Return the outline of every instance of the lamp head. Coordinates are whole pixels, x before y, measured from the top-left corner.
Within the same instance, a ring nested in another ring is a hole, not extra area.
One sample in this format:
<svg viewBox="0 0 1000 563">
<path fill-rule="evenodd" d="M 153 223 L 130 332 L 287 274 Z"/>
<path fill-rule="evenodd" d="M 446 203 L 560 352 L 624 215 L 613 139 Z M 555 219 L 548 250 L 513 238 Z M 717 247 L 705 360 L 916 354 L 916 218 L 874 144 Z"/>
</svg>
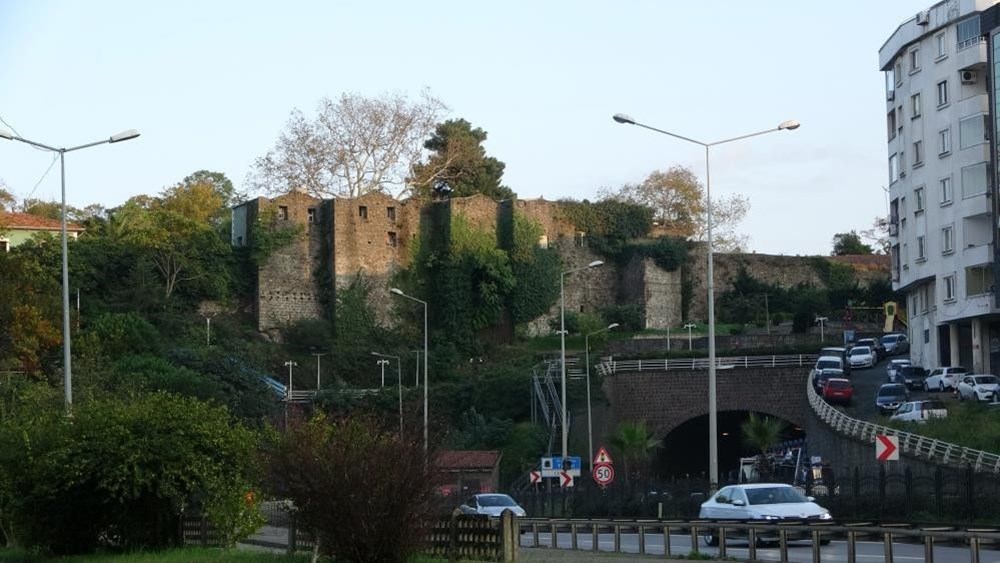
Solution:
<svg viewBox="0 0 1000 563">
<path fill-rule="evenodd" d="M 591 268 L 603 265 L 604 262 L 600 260 L 596 260 L 588 264 L 587 268 Z"/>
<path fill-rule="evenodd" d="M 800 127 L 800 122 L 793 120 L 787 120 L 780 123 L 778 127 L 779 130 L 794 130 Z"/>
<path fill-rule="evenodd" d="M 607 330 L 610 330 L 620 326 L 619 323 L 613 323 L 609 325 L 608 324 Z"/>
<path fill-rule="evenodd" d="M 627 115 L 623 113 L 618 113 L 613 116 L 613 120 L 618 123 L 623 124 L 635 124 L 634 119 Z"/>
<path fill-rule="evenodd" d="M 401 290 L 397 288 L 393 287 L 394 288 L 390 288 L 390 292 L 397 295 L 404 295 L 404 292 Z"/>
<path fill-rule="evenodd" d="M 6 129 L 2 128 L 0 128 L 0 138 L 8 140 L 13 140 L 14 138 L 14 134 Z"/>
<path fill-rule="evenodd" d="M 109 140 L 110 143 L 115 143 L 130 140 L 139 137 L 140 133 L 134 129 L 130 129 L 118 133 L 110 137 Z"/>
</svg>

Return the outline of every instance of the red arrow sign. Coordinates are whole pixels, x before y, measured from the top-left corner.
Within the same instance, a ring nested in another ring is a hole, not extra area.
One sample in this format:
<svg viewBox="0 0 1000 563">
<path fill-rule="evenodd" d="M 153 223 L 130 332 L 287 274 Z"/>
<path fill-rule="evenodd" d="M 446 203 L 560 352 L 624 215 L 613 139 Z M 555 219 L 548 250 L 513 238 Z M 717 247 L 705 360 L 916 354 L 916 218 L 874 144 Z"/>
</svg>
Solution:
<svg viewBox="0 0 1000 563">
<path fill-rule="evenodd" d="M 530 471 L 529 474 L 530 480 L 530 484 L 535 485 L 533 484 L 538 484 L 541 480 L 541 471 Z"/>
<path fill-rule="evenodd" d="M 560 471 L 560 486 L 564 488 L 570 487 L 574 487 L 574 479 L 569 473 L 565 471 Z"/>
<path fill-rule="evenodd" d="M 878 435 L 876 437 L 876 458 L 879 462 L 899 460 L 898 437 L 894 436 Z"/>
</svg>

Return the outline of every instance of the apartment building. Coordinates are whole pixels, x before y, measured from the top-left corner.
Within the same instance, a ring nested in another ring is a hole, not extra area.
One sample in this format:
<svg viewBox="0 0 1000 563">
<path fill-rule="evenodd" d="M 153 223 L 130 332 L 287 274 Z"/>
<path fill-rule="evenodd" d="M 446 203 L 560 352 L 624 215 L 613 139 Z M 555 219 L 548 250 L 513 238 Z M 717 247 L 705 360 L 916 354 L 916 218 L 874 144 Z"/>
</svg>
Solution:
<svg viewBox="0 0 1000 563">
<path fill-rule="evenodd" d="M 961 365 L 978 372 L 1000 371 L 1000 313 L 994 297 L 994 275 L 996 230 L 991 158 L 990 81 L 988 45 L 981 27 L 981 14 L 998 0 L 945 0 L 903 22 L 879 50 L 879 64 L 886 78 L 885 104 L 892 274 L 894 287 L 906 295 L 907 328 L 912 345 L 911 358 L 924 367 Z"/>
</svg>

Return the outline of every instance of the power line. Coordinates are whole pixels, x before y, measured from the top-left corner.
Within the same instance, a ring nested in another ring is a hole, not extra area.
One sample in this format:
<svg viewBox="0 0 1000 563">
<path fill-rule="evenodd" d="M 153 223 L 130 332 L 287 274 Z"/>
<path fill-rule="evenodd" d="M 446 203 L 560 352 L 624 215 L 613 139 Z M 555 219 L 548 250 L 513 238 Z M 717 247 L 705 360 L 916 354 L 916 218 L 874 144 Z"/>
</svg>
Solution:
<svg viewBox="0 0 1000 563">
<path fill-rule="evenodd" d="M 59 157 L 58 153 L 54 154 L 49 166 L 42 175 L 29 193 L 23 200 L 26 201 L 30 199 L 51 170 Z"/>
</svg>

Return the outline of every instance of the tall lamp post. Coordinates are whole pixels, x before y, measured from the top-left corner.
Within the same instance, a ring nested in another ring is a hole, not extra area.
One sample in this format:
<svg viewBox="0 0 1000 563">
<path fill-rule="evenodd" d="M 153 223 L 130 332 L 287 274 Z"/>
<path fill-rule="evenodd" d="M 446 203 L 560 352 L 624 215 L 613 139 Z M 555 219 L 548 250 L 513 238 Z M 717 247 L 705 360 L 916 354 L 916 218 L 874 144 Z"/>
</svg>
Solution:
<svg viewBox="0 0 1000 563">
<path fill-rule="evenodd" d="M 704 142 L 656 128 L 639 122 L 624 114 L 617 114 L 612 117 L 617 123 L 634 125 L 701 146 L 705 148 L 706 184 L 707 279 L 709 370 L 709 459 L 709 476 L 711 489 L 716 490 L 718 483 L 718 433 L 715 333 L 712 222 L 712 205 L 710 189 L 710 148 L 716 146 L 773 132 L 784 130 L 794 130 L 800 127 L 799 122 L 792 120 L 784 121 L 774 128 L 713 142 Z"/>
<path fill-rule="evenodd" d="M 590 465 L 590 471 L 593 472 L 594 466 L 593 436 L 590 374 L 589 349 L 589 337 L 609 331 L 619 326 L 619 323 L 613 323 L 602 329 L 589 333 L 585 335 L 585 350 L 586 372 L 587 398 L 588 439 L 588 445 Z"/>
<path fill-rule="evenodd" d="M 311 355 L 315 356 L 317 364 L 316 365 L 317 369 L 316 374 L 316 388 L 317 392 L 321 389 L 321 357 L 327 355 L 326 353 L 313 352 Z"/>
<path fill-rule="evenodd" d="M 829 321 L 828 317 L 821 317 L 817 316 L 815 320 L 816 323 L 819 324 L 821 333 L 821 342 L 825 342 L 825 337 L 824 328 L 825 322 Z"/>
<path fill-rule="evenodd" d="M 72 375 L 69 288 L 67 220 L 65 162 L 65 153 L 108 143 L 115 143 L 129 140 L 139 137 L 139 132 L 133 129 L 123 131 L 106 139 L 67 148 L 59 148 L 26 139 L 4 129 L 0 128 L 0 139 L 19 141 L 38 148 L 59 154 L 61 173 L 61 225 L 62 281 L 63 343 L 65 407 L 69 413 L 72 407 Z"/>
<path fill-rule="evenodd" d="M 688 323 L 683 326 L 683 328 L 687 329 L 688 333 L 689 341 L 689 350 L 693 350 L 693 344 L 692 329 L 696 327 L 696 325 L 692 323 Z"/>
<path fill-rule="evenodd" d="M 399 356 L 379 353 L 374 351 L 370 353 L 376 357 L 396 359 L 397 365 L 398 391 L 399 406 L 398 404 L 399 413 L 400 433 L 401 440 L 403 436 L 403 421 L 402 398 L 401 360 Z"/>
<path fill-rule="evenodd" d="M 566 362 L 566 339 L 565 316 L 565 295 L 564 291 L 565 279 L 567 275 L 602 265 L 604 261 L 596 260 L 584 266 L 561 272 L 560 283 L 560 325 L 561 347 L 560 363 L 561 373 L 561 451 L 562 455 L 560 467 L 562 468 L 568 455 L 568 436 L 567 413 L 567 385 Z"/>
<path fill-rule="evenodd" d="M 376 362 L 381 368 L 381 387 L 385 387 L 385 365 L 390 364 L 389 360 L 385 359 L 381 359 Z"/>
<path fill-rule="evenodd" d="M 428 362 L 428 306 L 427 302 L 407 294 L 397 288 L 390 288 L 391 293 L 418 303 L 423 304 L 424 318 L 424 377 L 424 395 L 423 416 L 424 422 L 423 435 L 424 441 L 425 463 L 428 452 L 429 445 L 428 430 Z"/>
</svg>

